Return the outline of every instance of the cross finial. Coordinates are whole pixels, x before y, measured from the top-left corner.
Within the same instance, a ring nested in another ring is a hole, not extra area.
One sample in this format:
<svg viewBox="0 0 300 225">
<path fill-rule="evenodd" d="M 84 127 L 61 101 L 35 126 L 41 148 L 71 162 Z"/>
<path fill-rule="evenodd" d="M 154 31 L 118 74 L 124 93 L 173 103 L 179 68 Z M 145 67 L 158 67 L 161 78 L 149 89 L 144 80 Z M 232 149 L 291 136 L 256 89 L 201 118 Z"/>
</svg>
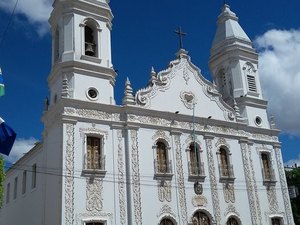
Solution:
<svg viewBox="0 0 300 225">
<path fill-rule="evenodd" d="M 179 45 L 180 49 L 183 49 L 183 44 L 182 37 L 188 34 L 183 32 L 182 31 L 180 26 L 178 29 L 174 31 L 177 35 L 178 33 L 179 39 Z"/>
</svg>

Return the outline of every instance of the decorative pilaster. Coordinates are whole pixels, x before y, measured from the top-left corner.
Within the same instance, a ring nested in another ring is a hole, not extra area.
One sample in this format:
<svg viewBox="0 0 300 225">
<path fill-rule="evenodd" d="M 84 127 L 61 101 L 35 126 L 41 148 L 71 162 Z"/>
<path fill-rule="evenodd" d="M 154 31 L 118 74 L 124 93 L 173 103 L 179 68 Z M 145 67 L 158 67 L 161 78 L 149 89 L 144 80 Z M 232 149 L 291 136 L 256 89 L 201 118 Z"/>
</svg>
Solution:
<svg viewBox="0 0 300 225">
<path fill-rule="evenodd" d="M 213 137 L 211 136 L 204 136 L 205 139 L 207 151 L 208 164 L 209 172 L 210 184 L 212 196 L 212 202 L 216 224 L 219 225 L 221 224 L 221 215 L 220 202 L 218 193 L 218 189 L 216 177 L 216 170 L 213 155 L 213 148 L 212 141 Z"/>
<path fill-rule="evenodd" d="M 74 125 L 72 124 L 66 124 L 66 142 L 65 163 L 65 172 L 66 170 L 65 179 L 65 225 L 73 225 L 74 223 Z"/>
<path fill-rule="evenodd" d="M 183 169 L 182 156 L 181 152 L 182 152 L 180 141 L 180 135 L 176 134 L 174 136 L 175 147 L 176 149 L 176 170 L 178 178 L 178 183 L 179 199 L 181 212 L 181 216 L 182 224 L 186 224 L 188 219 L 187 214 L 186 196 L 185 189 L 184 178 Z"/>
<path fill-rule="evenodd" d="M 131 130 L 130 133 L 132 145 L 131 159 L 132 161 L 132 177 L 133 197 L 134 208 L 135 224 L 137 225 L 142 225 L 142 218 L 141 199 L 140 180 L 139 161 L 139 151 L 138 146 L 137 131 L 135 130 Z"/>
<path fill-rule="evenodd" d="M 250 167 L 250 162 L 248 154 L 248 141 L 246 140 L 240 140 L 240 143 L 242 156 L 244 171 L 246 182 L 247 191 L 249 203 L 251 217 L 252 223 L 254 225 L 259 224 L 256 210 L 254 185 L 252 179 L 251 175 L 252 175 Z"/>
<path fill-rule="evenodd" d="M 274 149 L 276 157 L 277 165 L 280 181 L 280 182 L 282 193 L 285 209 L 285 213 L 287 221 L 287 223 L 285 224 L 293 225 L 295 224 L 293 218 L 291 206 L 289 196 L 284 169 L 284 167 L 281 154 L 281 147 L 279 144 L 274 146 Z"/>
<path fill-rule="evenodd" d="M 125 173 L 125 161 L 123 151 L 122 139 L 123 141 L 122 134 L 122 130 L 117 130 L 118 146 L 118 177 L 119 183 L 118 181 L 119 196 L 120 216 L 120 223 L 123 225 L 127 224 L 126 223 L 126 199 L 125 194 L 126 196 L 125 187 L 125 180 L 126 182 Z"/>
</svg>

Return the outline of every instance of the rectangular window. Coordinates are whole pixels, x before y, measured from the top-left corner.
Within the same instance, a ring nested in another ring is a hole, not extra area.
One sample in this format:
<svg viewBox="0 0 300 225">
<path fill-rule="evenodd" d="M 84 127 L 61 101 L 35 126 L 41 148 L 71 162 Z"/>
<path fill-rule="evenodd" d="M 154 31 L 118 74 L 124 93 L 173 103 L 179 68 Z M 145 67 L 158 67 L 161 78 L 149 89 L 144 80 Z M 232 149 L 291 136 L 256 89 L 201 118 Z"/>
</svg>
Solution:
<svg viewBox="0 0 300 225">
<path fill-rule="evenodd" d="M 261 155 L 262 167 L 262 171 L 263 181 L 264 185 L 275 185 L 276 182 L 275 175 L 274 171 L 271 164 L 270 155 L 268 152 L 262 152 Z"/>
<path fill-rule="evenodd" d="M 32 166 L 32 189 L 35 188 L 36 188 L 37 173 L 37 166 L 38 165 L 34 164 Z"/>
<path fill-rule="evenodd" d="M 26 189 L 27 177 L 27 171 L 25 170 L 23 171 L 22 186 L 22 194 L 25 194 L 26 193 Z"/>
<path fill-rule="evenodd" d="M 89 169 L 100 170 L 104 170 L 104 157 L 102 156 L 101 145 L 102 147 L 102 142 L 101 138 L 95 137 L 87 137 L 87 147 L 86 164 L 86 168 Z"/>
<path fill-rule="evenodd" d="M 17 197 L 18 183 L 18 177 L 15 177 L 14 184 L 14 191 L 13 198 L 16 199 Z"/>
<path fill-rule="evenodd" d="M 7 184 L 6 193 L 6 203 L 8 204 L 10 200 L 10 183 Z"/>
</svg>

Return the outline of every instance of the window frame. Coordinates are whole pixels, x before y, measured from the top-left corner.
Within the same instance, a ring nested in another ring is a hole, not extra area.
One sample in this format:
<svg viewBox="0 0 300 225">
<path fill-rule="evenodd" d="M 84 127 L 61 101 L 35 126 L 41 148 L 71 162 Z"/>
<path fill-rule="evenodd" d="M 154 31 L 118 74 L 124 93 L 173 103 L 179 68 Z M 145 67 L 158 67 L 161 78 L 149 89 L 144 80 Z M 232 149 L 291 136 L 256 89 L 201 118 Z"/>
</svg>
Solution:
<svg viewBox="0 0 300 225">
<path fill-rule="evenodd" d="M 23 171 L 22 182 L 22 193 L 23 195 L 26 194 L 27 186 L 27 170 L 25 170 Z"/>
<path fill-rule="evenodd" d="M 8 182 L 6 186 L 6 204 L 9 204 L 10 200 L 10 182 Z"/>
<path fill-rule="evenodd" d="M 31 173 L 32 177 L 31 177 L 32 179 L 31 182 L 32 180 L 31 185 L 31 189 L 35 189 L 37 186 L 37 164 L 35 163 L 33 164 L 32 165 L 32 169 Z"/>
<path fill-rule="evenodd" d="M 270 151 L 260 151 L 260 157 L 261 167 L 262 175 L 263 185 L 268 187 L 269 186 L 275 186 L 277 181 L 275 175 L 275 173 L 272 162 L 271 153 Z M 264 154 L 267 158 L 267 161 L 269 174 L 267 178 L 265 169 L 266 171 L 264 160 L 263 158 Z"/>
<path fill-rule="evenodd" d="M 188 180 L 192 182 L 200 181 L 203 182 L 206 176 L 205 173 L 204 167 L 204 163 L 202 159 L 203 158 L 202 154 L 203 150 L 202 150 L 200 145 L 197 141 L 193 141 L 188 144 L 188 148 L 186 150 L 188 154 L 187 153 L 188 163 L 188 173 L 189 175 Z M 195 154 L 193 151 L 194 150 L 196 149 L 196 150 Z M 193 154 L 195 155 L 193 157 L 192 154 Z M 198 166 L 197 167 L 197 168 L 194 168 L 194 167 Z M 195 170 L 196 169 L 196 172 L 195 174 Z M 193 147 L 194 147 L 194 149 L 192 149 Z M 197 158 L 196 159 L 196 160 L 193 159 Z M 196 166 L 194 165 L 195 163 L 196 165 Z M 194 146 L 196 146 L 196 148 L 195 147 Z"/>
<path fill-rule="evenodd" d="M 170 160 L 170 149 L 168 142 L 165 140 L 160 138 L 156 140 L 154 145 L 152 146 L 154 154 L 154 179 L 161 180 L 172 180 L 173 175 L 172 164 L 172 160 Z M 159 166 L 160 162 L 158 160 L 158 147 L 157 143 L 162 143 L 165 147 L 165 155 L 166 159 L 165 160 L 166 172 L 160 171 L 159 168 L 160 168 Z"/>
<path fill-rule="evenodd" d="M 14 189 L 13 196 L 13 200 L 16 200 L 18 196 L 18 177 L 16 176 L 14 180 Z"/>
<path fill-rule="evenodd" d="M 83 159 L 82 174 L 86 176 L 90 176 L 91 175 L 99 177 L 104 177 L 107 171 L 106 170 L 106 162 L 105 149 L 104 151 L 105 145 L 105 138 L 104 134 L 96 133 L 85 133 L 84 137 L 83 146 L 84 144 L 83 151 Z M 99 160 L 100 167 L 98 168 L 88 168 L 88 161 L 87 163 L 88 157 L 88 139 L 91 138 L 95 138 L 99 139 L 100 144 L 99 149 Z"/>
<path fill-rule="evenodd" d="M 228 147 L 224 145 L 220 145 L 222 146 L 219 146 L 217 153 L 219 172 L 219 181 L 222 183 L 234 183 L 235 178 L 234 173 L 233 165 L 231 162 L 231 153 Z M 223 171 L 224 166 L 223 165 L 222 154 L 221 150 L 224 150 L 227 163 L 227 169 L 228 175 L 224 174 L 224 169 Z"/>
</svg>

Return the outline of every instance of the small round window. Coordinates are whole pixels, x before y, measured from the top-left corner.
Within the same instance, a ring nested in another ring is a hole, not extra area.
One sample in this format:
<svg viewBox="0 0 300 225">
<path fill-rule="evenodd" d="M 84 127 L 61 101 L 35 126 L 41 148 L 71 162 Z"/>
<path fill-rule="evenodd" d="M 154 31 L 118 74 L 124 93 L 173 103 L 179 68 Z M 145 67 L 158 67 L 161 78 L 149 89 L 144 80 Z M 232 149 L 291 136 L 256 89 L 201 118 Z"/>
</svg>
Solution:
<svg viewBox="0 0 300 225">
<path fill-rule="evenodd" d="M 262 120 L 258 115 L 255 119 L 255 123 L 257 126 L 261 126 L 262 122 Z"/>
<path fill-rule="evenodd" d="M 93 88 L 89 88 L 87 91 L 87 95 L 90 100 L 97 100 L 99 95 L 98 91 L 96 90 L 98 89 Z"/>
</svg>

